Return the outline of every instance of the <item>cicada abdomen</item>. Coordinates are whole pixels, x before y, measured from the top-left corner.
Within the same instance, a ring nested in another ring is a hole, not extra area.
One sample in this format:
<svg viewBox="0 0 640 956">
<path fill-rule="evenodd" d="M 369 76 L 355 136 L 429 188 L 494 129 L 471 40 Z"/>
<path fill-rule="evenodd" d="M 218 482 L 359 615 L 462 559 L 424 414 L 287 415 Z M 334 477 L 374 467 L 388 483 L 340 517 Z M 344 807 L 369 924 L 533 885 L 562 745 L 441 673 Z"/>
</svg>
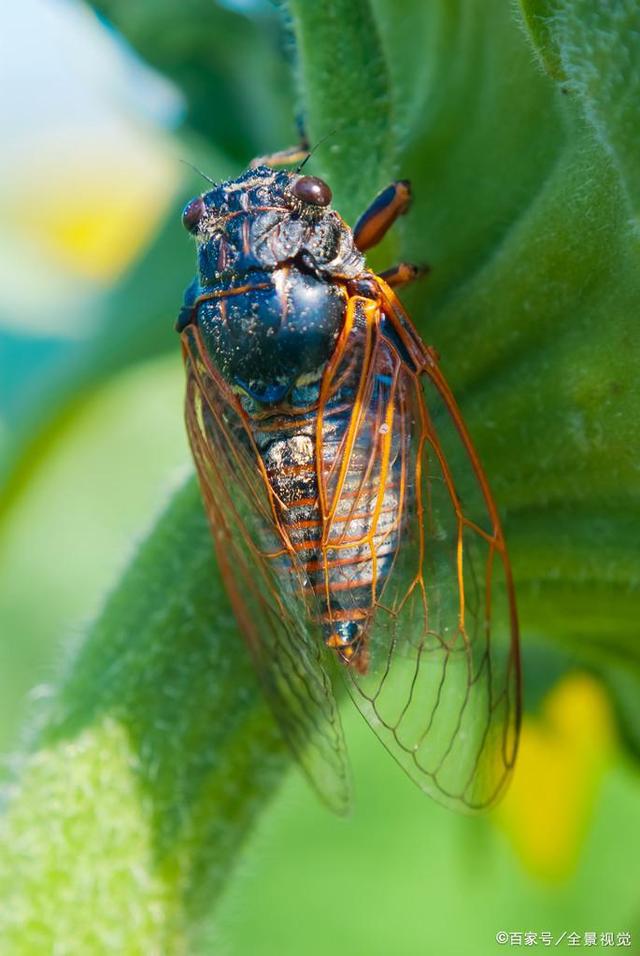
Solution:
<svg viewBox="0 0 640 956">
<path fill-rule="evenodd" d="M 342 733 L 327 668 L 330 655 L 341 664 L 355 702 L 394 756 L 423 789 L 450 804 L 478 809 L 498 797 L 514 763 L 519 715 L 519 675 L 515 607 L 504 538 L 482 469 L 433 353 L 421 341 L 390 287 L 415 279 L 419 269 L 404 263 L 378 276 L 367 270 L 363 254 L 409 205 L 409 185 L 402 180 L 382 192 L 352 231 L 330 205 L 332 192 L 321 179 L 259 166 L 210 190 L 187 205 L 183 220 L 197 240 L 199 267 L 179 319 L 188 377 L 186 412 L 187 427 L 220 564 L 236 615 L 278 722 L 314 786 L 336 810 L 346 807 L 348 787 Z"/>
<path fill-rule="evenodd" d="M 286 413 L 249 415 L 256 443 L 273 493 L 278 527 L 291 559 L 280 566 L 281 579 L 291 575 L 295 584 L 314 593 L 312 616 L 320 626 L 323 639 L 342 661 L 365 673 L 368 665 L 367 638 L 370 622 L 389 575 L 400 540 L 407 488 L 403 467 L 409 438 L 407 430 L 393 425 L 399 406 L 399 384 L 390 358 L 371 375 L 368 366 L 377 332 L 377 302 L 345 292 L 345 320 L 330 363 L 315 378 L 309 373 L 291 389 Z"/>
</svg>

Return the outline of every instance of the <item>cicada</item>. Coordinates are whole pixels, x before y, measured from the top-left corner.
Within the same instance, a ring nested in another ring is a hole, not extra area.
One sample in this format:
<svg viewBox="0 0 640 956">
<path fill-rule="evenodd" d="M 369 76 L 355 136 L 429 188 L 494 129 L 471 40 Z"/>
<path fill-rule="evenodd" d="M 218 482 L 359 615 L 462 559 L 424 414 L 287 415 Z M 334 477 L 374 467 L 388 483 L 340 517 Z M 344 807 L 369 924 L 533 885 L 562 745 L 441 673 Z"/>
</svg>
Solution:
<svg viewBox="0 0 640 956">
<path fill-rule="evenodd" d="M 343 813 L 349 802 L 349 771 L 335 692 L 335 674 L 341 671 L 353 701 L 390 753 L 423 790 L 447 805 L 476 810 L 493 802 L 503 789 L 515 760 L 520 709 L 520 683 L 516 613 L 511 572 L 498 515 L 483 471 L 434 350 L 423 343 L 393 289 L 417 277 L 419 269 L 404 262 L 379 275 L 367 268 L 364 255 L 410 206 L 410 183 L 397 180 L 381 192 L 351 229 L 332 207 L 331 187 L 319 178 L 264 163 L 210 189 L 185 206 L 183 224 L 196 240 L 198 267 L 178 319 L 186 370 L 186 425 L 220 568 L 237 621 L 282 734 L 317 792 L 332 809 Z"/>
</svg>

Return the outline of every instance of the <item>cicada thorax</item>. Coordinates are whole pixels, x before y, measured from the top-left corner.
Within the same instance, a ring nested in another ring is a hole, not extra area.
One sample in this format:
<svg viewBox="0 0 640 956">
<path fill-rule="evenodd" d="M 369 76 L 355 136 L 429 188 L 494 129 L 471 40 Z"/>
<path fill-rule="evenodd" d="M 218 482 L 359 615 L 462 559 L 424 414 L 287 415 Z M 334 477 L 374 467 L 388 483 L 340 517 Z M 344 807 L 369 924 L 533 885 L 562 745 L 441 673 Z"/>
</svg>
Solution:
<svg viewBox="0 0 640 956">
<path fill-rule="evenodd" d="M 244 399 L 245 409 L 273 496 L 276 523 L 288 558 L 278 564 L 283 586 L 306 590 L 311 615 L 320 624 L 325 640 L 342 661 L 364 671 L 367 666 L 367 630 L 390 573 L 398 549 L 407 502 L 402 470 L 406 455 L 401 455 L 401 444 L 410 442 L 409 435 L 393 421 L 400 400 L 391 357 L 386 364 L 379 351 L 385 347 L 380 335 L 378 302 L 350 295 L 344 286 L 345 314 L 343 326 L 330 358 L 314 375 L 303 376 L 290 391 L 287 402 L 267 412 L 246 395 Z M 368 368 L 376 351 L 376 374 Z"/>
</svg>

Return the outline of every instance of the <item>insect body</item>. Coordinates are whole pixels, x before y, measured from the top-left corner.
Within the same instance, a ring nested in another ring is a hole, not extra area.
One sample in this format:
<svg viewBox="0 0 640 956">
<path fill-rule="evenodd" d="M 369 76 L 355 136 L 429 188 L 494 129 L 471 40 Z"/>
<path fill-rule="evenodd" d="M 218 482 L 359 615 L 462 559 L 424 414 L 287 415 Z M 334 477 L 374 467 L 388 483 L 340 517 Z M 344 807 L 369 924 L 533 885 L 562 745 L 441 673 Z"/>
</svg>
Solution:
<svg viewBox="0 0 640 956">
<path fill-rule="evenodd" d="M 363 253 L 378 240 L 411 201 L 407 182 L 394 183 L 377 198 L 352 231 L 331 207 L 331 191 L 322 180 L 261 165 L 196 197 L 185 209 L 182 221 L 198 242 L 198 275 L 188 290 L 178 322 L 187 370 L 187 428 L 222 571 L 237 618 L 279 725 L 313 785 L 335 810 L 346 808 L 348 783 L 342 733 L 329 674 L 335 663 L 342 670 L 355 703 L 399 762 L 424 790 L 452 805 L 478 808 L 496 799 L 514 762 L 519 714 L 519 681 L 515 606 L 503 535 L 484 475 L 433 352 L 422 343 L 391 289 L 416 277 L 416 267 L 404 263 L 379 277 L 367 269 Z"/>
</svg>

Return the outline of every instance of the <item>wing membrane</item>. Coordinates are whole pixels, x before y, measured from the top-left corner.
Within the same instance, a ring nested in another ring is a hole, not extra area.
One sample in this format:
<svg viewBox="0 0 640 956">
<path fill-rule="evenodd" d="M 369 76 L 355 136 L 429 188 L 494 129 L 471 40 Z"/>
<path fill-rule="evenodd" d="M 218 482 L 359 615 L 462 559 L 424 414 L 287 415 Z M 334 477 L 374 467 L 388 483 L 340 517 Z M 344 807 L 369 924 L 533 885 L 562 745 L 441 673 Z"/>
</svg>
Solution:
<svg viewBox="0 0 640 956">
<path fill-rule="evenodd" d="M 392 292 L 380 282 L 382 305 L 376 324 L 369 371 L 360 390 L 360 430 L 369 434 L 354 437 L 354 447 L 367 441 L 371 450 L 367 470 L 397 491 L 380 491 L 379 500 L 396 502 L 395 532 L 382 524 L 382 509 L 375 515 L 369 538 L 379 544 L 385 532 L 394 546 L 392 570 L 377 585 L 374 613 L 369 631 L 367 668 L 348 667 L 346 674 L 352 698 L 383 743 L 419 786 L 439 801 L 462 809 L 477 810 L 493 802 L 503 789 L 514 763 L 519 719 L 519 673 L 517 625 L 510 570 L 503 535 L 487 483 L 455 403 L 433 357 L 422 344 Z M 348 477 L 348 467 L 363 468 L 356 460 L 347 466 L 346 487 L 353 488 L 357 479 Z M 356 511 L 370 503 L 354 501 L 349 504 Z M 380 421 L 388 426 L 380 437 Z"/>
<path fill-rule="evenodd" d="M 424 347 L 391 290 L 380 280 L 380 303 L 357 297 L 350 301 L 342 347 L 330 361 L 319 406 L 316 459 L 323 532 L 321 555 L 327 605 L 336 619 L 361 610 L 364 591 L 370 591 L 365 654 L 343 669 L 352 698 L 388 750 L 422 789 L 443 803 L 463 809 L 478 810 L 498 799 L 515 760 L 520 710 L 520 685 L 516 613 L 509 564 L 499 520 L 483 473 L 455 403 L 431 353 Z M 317 601 L 280 528 L 274 495 L 239 402 L 208 361 L 194 327 L 183 333 L 188 379 L 187 426 L 224 579 L 264 689 L 284 735 L 315 788 L 330 806 L 342 813 L 348 802 L 348 777 L 343 738 L 329 675 Z M 351 381 L 357 372 L 356 400 L 338 447 L 329 419 L 323 424 L 325 398 L 340 380 Z"/>
<path fill-rule="evenodd" d="M 340 720 L 329 675 L 326 649 L 314 623 L 310 603 L 314 600 L 278 534 L 272 488 L 263 472 L 261 461 L 238 400 L 207 359 L 196 328 L 189 326 L 183 334 L 187 382 L 186 417 L 187 428 L 221 569 L 233 607 L 264 690 L 282 732 L 314 788 L 332 809 L 343 814 L 349 805 L 348 767 Z"/>
</svg>

